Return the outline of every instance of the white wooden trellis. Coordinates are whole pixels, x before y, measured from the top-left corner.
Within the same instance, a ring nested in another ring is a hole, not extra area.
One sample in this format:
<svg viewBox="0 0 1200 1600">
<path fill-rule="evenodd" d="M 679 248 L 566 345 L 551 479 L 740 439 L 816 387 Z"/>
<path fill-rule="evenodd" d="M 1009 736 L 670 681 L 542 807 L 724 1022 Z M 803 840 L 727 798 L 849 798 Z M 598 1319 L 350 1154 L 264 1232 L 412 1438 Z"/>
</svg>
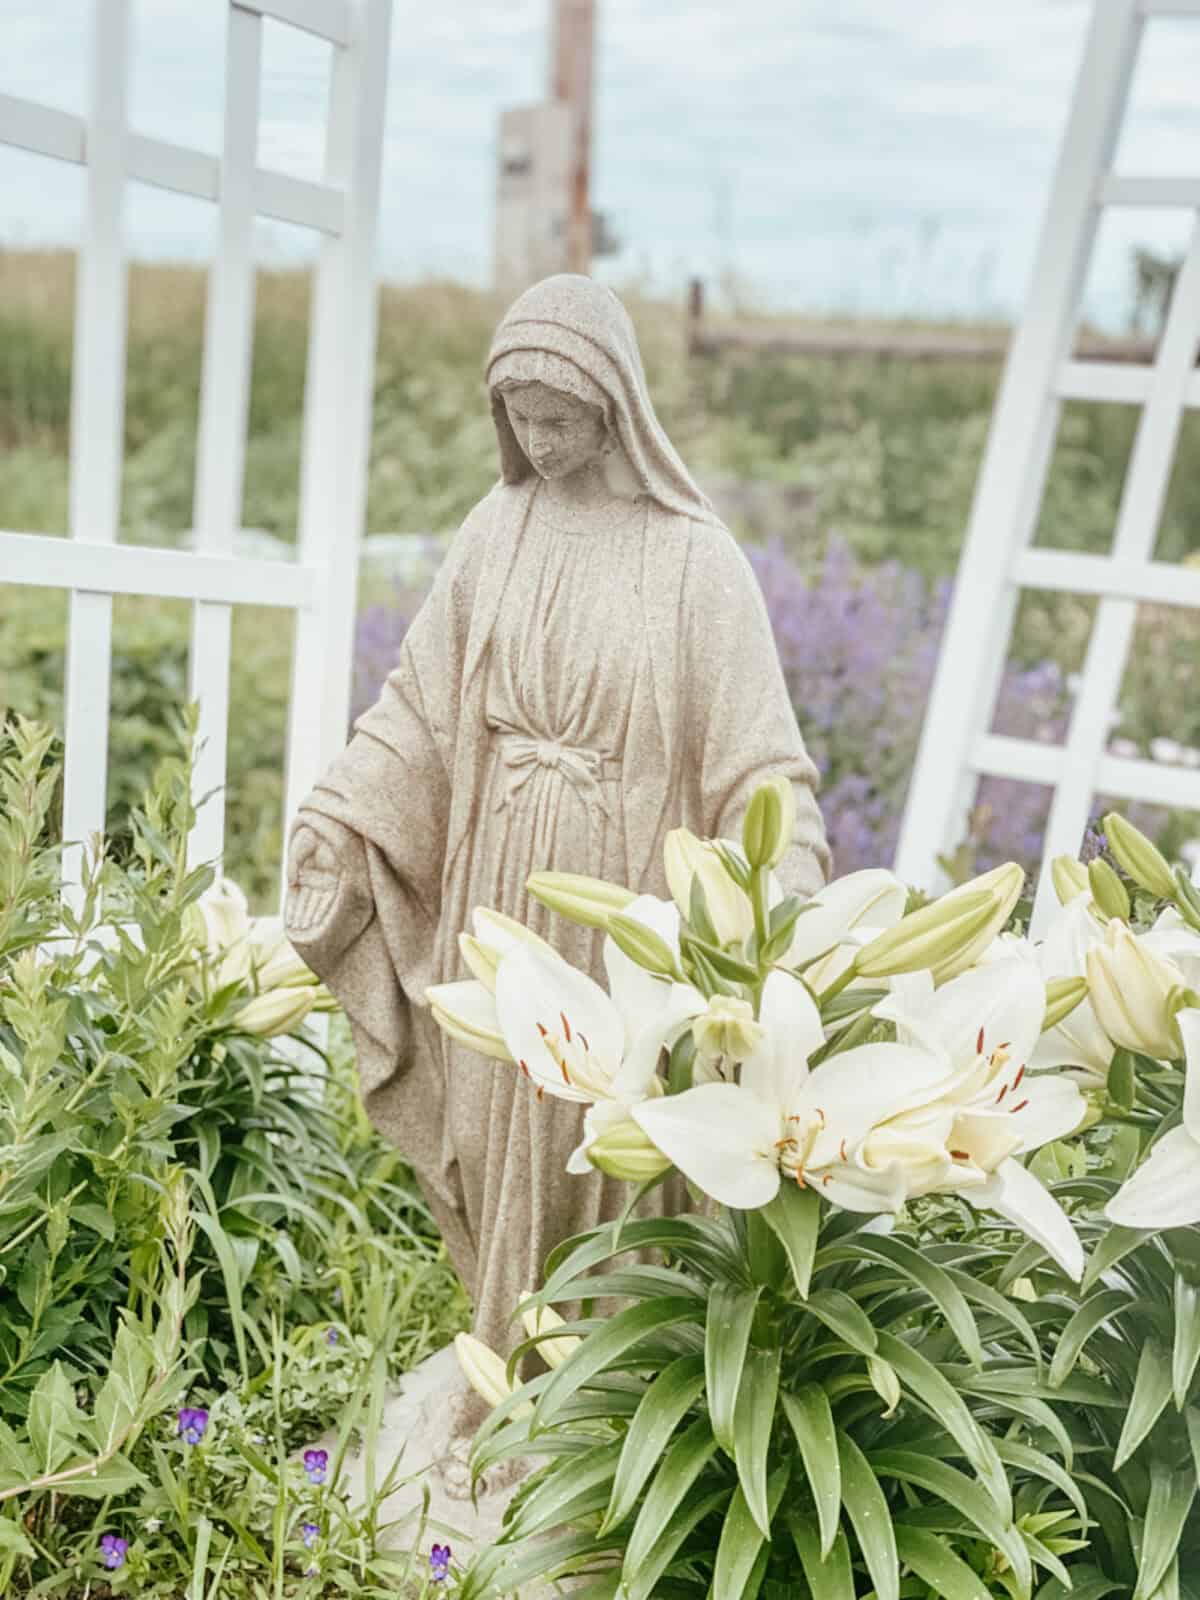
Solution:
<svg viewBox="0 0 1200 1600">
<path fill-rule="evenodd" d="M 295 638 L 289 714 L 285 815 L 290 817 L 324 765 L 344 745 L 350 700 L 358 550 L 365 508 L 375 341 L 375 251 L 392 0 L 229 0 L 223 147 L 220 158 L 132 131 L 127 118 L 131 0 L 94 0 L 90 98 L 84 117 L 0 93 L 0 142 L 86 167 L 86 224 L 78 262 L 72 386 L 69 539 L 0 529 L 0 582 L 66 588 L 71 594 L 65 703 L 64 886 L 77 897 L 83 842 L 104 829 L 114 594 L 189 600 L 193 608 L 188 691 L 200 704 L 201 753 L 193 779 L 196 798 L 225 784 L 232 605 L 264 605 L 295 615 Z M 218 245 L 209 278 L 196 472 L 193 550 L 186 552 L 119 545 L 126 326 L 126 263 L 123 245 L 124 192 L 129 179 L 218 203 Z M 313 292 L 304 406 L 297 561 L 293 564 L 235 558 L 234 535 L 240 525 L 254 301 L 253 224 L 257 215 L 316 229 L 321 241 Z M 311 182 L 256 166 L 264 18 L 299 28 L 331 44 L 333 60 L 322 179 Z M 202 809 L 188 847 L 191 862 L 221 858 L 224 844 L 224 798 L 219 792 Z"/>
<path fill-rule="evenodd" d="M 1195 366 L 1200 329 L 1200 179 L 1118 175 L 1111 169 L 1145 25 L 1155 17 L 1200 18 L 1200 0 L 1097 0 L 1038 250 L 1029 300 L 1009 353 L 984 458 L 899 842 L 897 872 L 908 881 L 934 888 L 940 876 L 936 856 L 962 834 L 979 776 L 992 775 L 1048 785 L 1054 789 L 1042 859 L 1078 850 L 1094 794 L 1200 809 L 1200 777 L 1194 771 L 1106 754 L 1109 720 L 1117 702 L 1140 601 L 1200 608 L 1200 572 L 1151 560 L 1184 407 L 1200 407 L 1200 377 Z M 1193 213 L 1192 234 L 1153 367 L 1071 360 L 1071 351 L 1099 221 L 1105 206 L 1179 207 Z M 1120 503 L 1110 556 L 1031 548 L 1062 400 L 1139 404 L 1142 409 Z M 1018 597 L 1023 589 L 1057 590 L 1099 597 L 1096 613 L 1066 742 L 1060 747 L 990 733 Z M 1049 872 L 1042 872 L 1034 915 L 1035 930 L 1054 906 Z"/>
</svg>

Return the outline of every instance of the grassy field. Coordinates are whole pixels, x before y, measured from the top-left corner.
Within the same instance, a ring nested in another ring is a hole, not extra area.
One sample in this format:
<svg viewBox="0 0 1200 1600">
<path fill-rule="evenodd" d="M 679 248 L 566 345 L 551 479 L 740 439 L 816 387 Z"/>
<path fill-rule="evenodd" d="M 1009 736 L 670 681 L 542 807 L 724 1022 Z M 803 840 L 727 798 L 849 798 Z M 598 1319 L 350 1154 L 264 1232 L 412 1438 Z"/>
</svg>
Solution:
<svg viewBox="0 0 1200 1600">
<path fill-rule="evenodd" d="M 894 560 L 934 584 L 954 571 L 1000 370 L 993 360 L 948 363 L 731 353 L 688 361 L 682 309 L 626 296 L 638 328 L 655 404 L 676 445 L 740 535 L 756 542 L 777 541 L 803 572 L 817 573 L 834 534 L 867 566 Z M 500 306 L 484 295 L 453 284 L 382 289 L 368 516 L 370 532 L 449 531 L 495 479 L 495 442 L 482 388 L 482 362 Z M 204 277 L 193 267 L 135 265 L 131 273 L 121 537 L 127 542 L 173 544 L 190 525 L 204 317 Z M 54 533 L 66 530 L 74 262 L 68 253 L 0 253 L 0 528 Z M 263 271 L 258 278 L 243 523 L 291 540 L 296 523 L 309 278 L 304 272 Z M 291 637 L 279 617 L 236 612 L 231 768 L 233 852 L 256 895 L 269 897 L 272 872 L 256 864 L 278 856 L 277 793 Z M 115 815 L 143 783 L 166 734 L 161 712 L 186 686 L 187 607 L 125 599 L 116 606 L 113 745 L 109 797 Z M 1063 411 L 1037 537 L 1038 544 L 1099 551 L 1108 547 L 1137 419 L 1134 408 L 1071 403 Z M 1200 699 L 1192 686 L 1200 629 L 1194 617 L 1145 610 L 1114 734 L 1145 750 L 1159 736 L 1200 748 Z M 60 722 L 66 601 L 61 593 L 0 585 L 0 704 Z M 1068 597 L 1030 594 L 1022 604 L 1011 658 L 1022 667 L 1053 659 L 1068 674 L 1082 665 L 1094 606 Z M 1187 418 L 1156 548 L 1162 560 L 1200 559 L 1200 420 Z"/>
</svg>

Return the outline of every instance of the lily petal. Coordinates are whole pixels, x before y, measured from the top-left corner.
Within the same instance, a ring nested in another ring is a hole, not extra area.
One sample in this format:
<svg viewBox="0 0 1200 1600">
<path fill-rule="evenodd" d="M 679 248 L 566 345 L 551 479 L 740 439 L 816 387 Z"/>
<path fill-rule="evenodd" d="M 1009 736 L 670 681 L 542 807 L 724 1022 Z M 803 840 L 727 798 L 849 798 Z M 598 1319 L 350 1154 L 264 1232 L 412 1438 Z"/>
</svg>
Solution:
<svg viewBox="0 0 1200 1600">
<path fill-rule="evenodd" d="M 1076 1131 L 1087 1112 L 1087 1105 L 1074 1080 L 1056 1075 L 1025 1077 L 1021 1090 L 1025 1104 L 1006 1113 L 1008 1124 L 1021 1136 L 1017 1153 L 1027 1153 L 1055 1140 L 1065 1138 Z"/>
<path fill-rule="evenodd" d="M 825 1042 L 819 1010 L 805 985 L 789 973 L 774 969 L 765 980 L 758 1020 L 765 1030 L 764 1039 L 742 1065 L 740 1083 L 766 1103 L 789 1108 L 809 1074 L 808 1060 Z"/>
<path fill-rule="evenodd" d="M 1014 1063 L 1028 1063 L 1038 1039 L 1045 1010 L 1045 987 L 1034 963 L 1012 956 L 963 973 L 914 1006 L 906 989 L 895 991 L 875 1008 L 875 1015 L 893 1020 L 909 1039 L 941 1052 L 958 1068 L 975 1060 L 981 1030 L 984 1055 L 1005 1044 Z"/>
<path fill-rule="evenodd" d="M 691 1021 L 706 1010 L 706 999 L 690 985 L 660 985 L 663 998 L 657 1011 L 633 1040 L 613 1084 L 613 1096 L 630 1104 L 648 1094 L 656 1072 L 662 1050 L 670 1048 Z"/>
<path fill-rule="evenodd" d="M 1182 1110 L 1184 1126 L 1192 1137 L 1200 1144 L 1200 1009 L 1188 1008 L 1177 1013 L 1176 1022 L 1184 1044 L 1185 1074 L 1185 1084 Z"/>
<path fill-rule="evenodd" d="M 1159 1229 L 1200 1224 L 1200 1146 L 1186 1127 L 1176 1127 L 1158 1140 L 1145 1161 L 1107 1205 L 1106 1214 L 1115 1224 L 1138 1229 Z"/>
<path fill-rule="evenodd" d="M 818 892 L 798 919 L 787 959 L 787 965 L 796 966 L 814 960 L 837 946 L 853 928 L 868 928 L 877 932 L 894 925 L 902 917 L 907 898 L 907 889 L 893 873 L 884 869 L 866 869 L 835 880 Z"/>
<path fill-rule="evenodd" d="M 841 1157 L 842 1146 L 852 1151 L 873 1126 L 903 1111 L 914 1110 L 936 1098 L 946 1079 L 945 1063 L 937 1056 L 898 1044 L 880 1043 L 861 1046 L 834 1057 L 818 1066 L 804 1083 L 789 1112 L 817 1116 L 823 1124 L 805 1165 L 816 1168 L 831 1166 Z"/>
<path fill-rule="evenodd" d="M 740 1209 L 755 1209 L 769 1202 L 779 1190 L 776 1144 L 781 1135 L 781 1120 L 777 1111 L 740 1086 L 729 1084 L 710 1084 L 633 1106 L 629 1114 L 667 1158 L 708 1195 L 723 1204 Z"/>
<path fill-rule="evenodd" d="M 446 1033 L 481 1054 L 510 1063 L 514 1060 L 502 1035 L 494 997 L 484 985 L 472 979 L 431 986 L 425 991 L 434 1020 Z"/>
<path fill-rule="evenodd" d="M 969 1200 L 977 1207 L 994 1211 L 1019 1228 L 1044 1248 L 1074 1281 L 1080 1281 L 1084 1266 L 1083 1248 L 1066 1213 L 1045 1187 L 1013 1157 L 1001 1163 L 984 1185 L 970 1189 Z"/>
<path fill-rule="evenodd" d="M 501 1031 L 512 1058 L 525 1066 L 531 1078 L 548 1092 L 567 1100 L 588 1101 L 596 1099 L 595 1080 L 614 1077 L 621 1060 L 624 1030 L 622 1020 L 605 991 L 588 976 L 558 960 L 550 961 L 533 948 L 521 945 L 504 956 L 497 969 L 495 1003 Z M 567 1078 L 545 1045 L 546 1034 L 570 1042 L 585 1038 L 590 1064 L 589 1085 L 581 1088 Z"/>
</svg>

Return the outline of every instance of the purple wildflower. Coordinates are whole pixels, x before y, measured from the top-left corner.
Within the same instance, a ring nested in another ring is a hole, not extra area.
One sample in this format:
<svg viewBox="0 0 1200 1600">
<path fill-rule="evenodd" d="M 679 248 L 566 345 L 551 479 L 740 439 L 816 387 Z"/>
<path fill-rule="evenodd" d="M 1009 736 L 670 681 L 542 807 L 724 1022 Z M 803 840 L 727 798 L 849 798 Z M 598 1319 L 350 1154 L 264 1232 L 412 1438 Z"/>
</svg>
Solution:
<svg viewBox="0 0 1200 1600">
<path fill-rule="evenodd" d="M 305 1548 L 311 1549 L 319 1536 L 320 1530 L 319 1525 L 311 1522 L 303 1522 L 300 1531 Z"/>
<path fill-rule="evenodd" d="M 311 1484 L 318 1485 L 324 1483 L 327 1475 L 328 1453 L 322 1449 L 310 1449 L 305 1451 L 303 1459 L 305 1471 Z"/>
<path fill-rule="evenodd" d="M 130 1541 L 108 1532 L 100 1538 L 101 1559 L 105 1567 L 109 1570 L 117 1570 L 123 1566 Z"/>
<path fill-rule="evenodd" d="M 336 1327 L 332 1326 L 328 1328 L 326 1336 L 327 1343 L 332 1346 L 338 1344 L 340 1336 L 339 1331 Z"/>
<path fill-rule="evenodd" d="M 435 1543 L 432 1547 L 429 1559 L 432 1582 L 441 1583 L 447 1580 L 450 1574 L 450 1564 L 452 1552 L 450 1546 Z"/>
<path fill-rule="evenodd" d="M 179 1411 L 177 1419 L 177 1433 L 188 1444 L 192 1446 L 198 1445 L 204 1437 L 209 1422 L 209 1413 L 206 1409 L 196 1408 L 184 1408 Z"/>
</svg>

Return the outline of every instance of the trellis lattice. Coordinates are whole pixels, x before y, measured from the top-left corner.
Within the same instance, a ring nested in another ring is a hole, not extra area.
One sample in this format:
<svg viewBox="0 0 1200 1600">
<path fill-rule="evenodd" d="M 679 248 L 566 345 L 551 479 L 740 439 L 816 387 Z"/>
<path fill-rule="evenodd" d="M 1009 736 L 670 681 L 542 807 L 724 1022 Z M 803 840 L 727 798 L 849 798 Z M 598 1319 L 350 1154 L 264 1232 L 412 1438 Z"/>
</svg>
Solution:
<svg viewBox="0 0 1200 1600">
<path fill-rule="evenodd" d="M 1200 810 L 1200 778 L 1195 771 L 1107 753 L 1107 735 L 1130 649 L 1139 602 L 1200 608 L 1200 572 L 1152 560 L 1183 412 L 1200 406 L 1196 353 L 1200 334 L 1200 179 L 1120 175 L 1111 170 L 1145 26 L 1154 17 L 1200 18 L 1200 0 L 1097 0 L 1040 240 L 1028 303 L 1009 353 L 971 512 L 968 534 L 923 733 L 898 851 L 897 871 L 910 882 L 935 887 L 938 853 L 962 834 L 979 776 L 991 775 L 1048 785 L 1053 791 L 1042 859 L 1077 850 L 1097 794 Z M 1185 209 L 1195 220 L 1154 363 L 1150 368 L 1073 360 L 1071 351 L 1100 217 L 1113 206 Z M 1031 548 L 1063 400 L 1136 404 L 1142 407 L 1109 556 Z M 1058 747 L 989 733 L 1019 596 L 1027 588 L 1099 597 L 1066 741 Z M 1042 872 L 1034 914 L 1035 930 L 1054 904 L 1048 872 Z"/>
<path fill-rule="evenodd" d="M 0 141 L 86 169 L 86 209 L 77 275 L 72 388 L 68 538 L 0 529 L 0 581 L 70 590 L 65 703 L 64 888 L 77 896 L 84 842 L 104 829 L 114 595 L 126 593 L 192 602 L 188 693 L 199 702 L 201 750 L 193 780 L 197 798 L 212 791 L 188 843 L 191 861 L 217 859 L 223 854 L 232 608 L 236 603 L 278 607 L 295 614 L 294 653 L 289 710 L 285 816 L 291 815 L 321 769 L 344 744 L 350 699 L 358 550 L 365 508 L 375 333 L 375 253 L 392 0 L 229 0 L 225 55 L 225 115 L 220 158 L 138 133 L 127 125 L 131 0 L 94 0 L 89 100 L 84 116 L 0 94 Z M 216 202 L 218 239 L 208 281 L 195 487 L 193 547 L 189 552 L 119 545 L 127 307 L 123 218 L 126 186 L 132 180 Z M 234 540 L 241 518 L 254 302 L 253 226 L 256 216 L 283 220 L 319 234 L 303 413 L 297 562 L 286 564 L 235 557 Z M 315 35 L 333 48 L 323 177 L 309 182 L 257 166 L 263 24 L 268 18 Z"/>
</svg>

